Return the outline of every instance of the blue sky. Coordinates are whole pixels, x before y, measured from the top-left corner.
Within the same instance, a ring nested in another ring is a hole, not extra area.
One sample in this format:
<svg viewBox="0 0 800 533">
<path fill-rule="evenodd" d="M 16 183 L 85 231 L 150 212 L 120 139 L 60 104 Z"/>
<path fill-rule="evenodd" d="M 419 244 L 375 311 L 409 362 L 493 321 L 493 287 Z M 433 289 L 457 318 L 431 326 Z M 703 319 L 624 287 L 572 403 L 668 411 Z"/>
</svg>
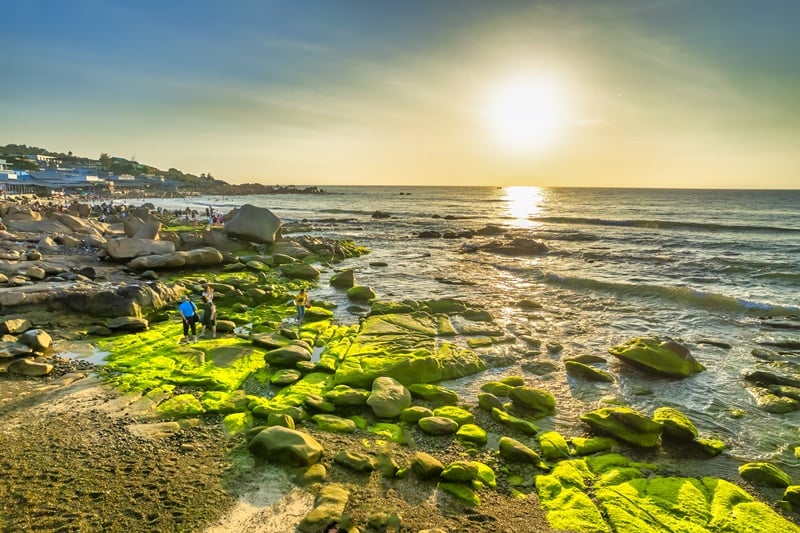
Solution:
<svg viewBox="0 0 800 533">
<path fill-rule="evenodd" d="M 800 2 L 790 1 L 492 1 L 200 1 L 0 0 L 5 37 L 0 65 L 0 144 L 19 143 L 95 157 L 102 152 L 198 174 L 204 172 L 233 183 L 260 181 L 269 184 L 410 184 L 685 187 L 800 187 L 800 64 L 798 60 Z"/>
</svg>

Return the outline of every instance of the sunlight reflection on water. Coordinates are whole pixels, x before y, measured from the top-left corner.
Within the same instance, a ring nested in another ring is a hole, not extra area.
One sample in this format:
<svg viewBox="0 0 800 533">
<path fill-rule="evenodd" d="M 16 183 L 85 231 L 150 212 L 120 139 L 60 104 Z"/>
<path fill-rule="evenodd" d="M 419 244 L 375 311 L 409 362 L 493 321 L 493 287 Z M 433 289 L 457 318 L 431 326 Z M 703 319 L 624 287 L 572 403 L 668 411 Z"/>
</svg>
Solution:
<svg viewBox="0 0 800 533">
<path fill-rule="evenodd" d="M 507 202 L 506 209 L 507 213 L 513 220 L 512 225 L 519 228 L 530 228 L 536 226 L 537 223 L 529 219 L 540 214 L 542 210 L 541 205 L 544 199 L 545 193 L 542 188 L 533 186 L 511 186 L 505 188 L 502 200 Z"/>
</svg>

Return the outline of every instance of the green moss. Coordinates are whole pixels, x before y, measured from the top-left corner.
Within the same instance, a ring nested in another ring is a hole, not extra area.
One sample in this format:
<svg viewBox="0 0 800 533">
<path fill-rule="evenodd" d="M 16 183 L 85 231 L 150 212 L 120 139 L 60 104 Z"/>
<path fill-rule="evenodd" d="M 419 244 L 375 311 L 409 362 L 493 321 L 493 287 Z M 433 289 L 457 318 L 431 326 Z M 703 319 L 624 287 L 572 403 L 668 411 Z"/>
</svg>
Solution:
<svg viewBox="0 0 800 533">
<path fill-rule="evenodd" d="M 550 460 L 562 459 L 571 457 L 569 447 L 565 438 L 555 431 L 551 431 L 539 435 L 539 444 L 544 458 Z"/>
<path fill-rule="evenodd" d="M 474 416 L 469 411 L 455 406 L 448 405 L 436 408 L 433 412 L 435 416 L 438 416 L 450 419 L 454 421 L 460 426 L 464 424 L 470 424 L 474 422 Z"/>
<path fill-rule="evenodd" d="M 603 451 L 610 451 L 616 447 L 617 443 L 614 439 L 607 437 L 592 437 L 588 438 L 580 437 L 572 437 L 568 440 L 573 449 L 573 454 L 581 456 L 588 455 Z"/>
<path fill-rule="evenodd" d="M 603 533 L 611 531 L 610 527 L 606 524 L 600 511 L 589 497 L 579 489 L 570 487 L 562 487 L 552 498 L 544 499 L 540 498 L 540 503 L 547 513 L 547 520 L 552 527 L 561 531 L 571 531 L 585 533 Z"/>
<path fill-rule="evenodd" d="M 626 407 L 609 407 L 595 410 L 580 417 L 581 421 L 587 424 L 597 431 L 609 434 L 632 445 L 643 447 L 653 447 L 659 445 L 662 430 L 662 426 L 634 410 Z"/>
<path fill-rule="evenodd" d="M 480 390 L 486 393 L 492 394 L 499 397 L 508 397 L 515 386 L 500 382 L 488 382 L 481 385 Z"/>
<path fill-rule="evenodd" d="M 223 420 L 223 425 L 227 434 L 230 435 L 236 435 L 242 433 L 252 426 L 254 418 L 250 413 L 244 412 L 242 413 L 233 413 L 226 416 Z"/>
<path fill-rule="evenodd" d="M 437 486 L 442 490 L 450 494 L 469 505 L 476 506 L 481 505 L 481 500 L 477 492 L 468 486 L 459 483 L 441 482 Z"/>
<path fill-rule="evenodd" d="M 538 427 L 532 422 L 519 417 L 517 417 L 497 408 L 492 408 L 491 415 L 494 420 L 508 427 L 516 430 L 528 435 L 535 435 L 538 431 Z"/>
<path fill-rule="evenodd" d="M 387 423 L 377 423 L 368 427 L 367 430 L 371 433 L 385 438 L 396 443 L 404 443 L 408 441 L 408 438 L 403 428 L 397 424 Z"/>
<path fill-rule="evenodd" d="M 661 407 L 656 410 L 653 416 L 653 421 L 663 424 L 663 431 L 664 435 L 677 440 L 686 441 L 692 441 L 698 436 L 698 432 L 695 426 L 688 417 L 677 409 L 666 407 Z"/>
<path fill-rule="evenodd" d="M 353 433 L 356 429 L 356 425 L 354 421 L 329 414 L 317 414 L 312 416 L 312 420 L 317 424 L 318 428 L 324 431 L 339 433 Z"/>
<path fill-rule="evenodd" d="M 482 428 L 474 424 L 463 424 L 458 430 L 456 434 L 456 438 L 479 446 L 484 446 L 487 442 L 487 432 Z"/>
<path fill-rule="evenodd" d="M 157 410 L 162 416 L 174 418 L 185 418 L 199 415 L 205 412 L 199 400 L 194 396 L 190 394 L 180 394 L 169 399 L 158 405 Z"/>
<path fill-rule="evenodd" d="M 757 485 L 761 485 L 779 487 L 786 487 L 792 484 L 790 476 L 773 464 L 765 462 L 751 462 L 743 465 L 739 467 L 739 475 L 743 478 Z"/>
</svg>

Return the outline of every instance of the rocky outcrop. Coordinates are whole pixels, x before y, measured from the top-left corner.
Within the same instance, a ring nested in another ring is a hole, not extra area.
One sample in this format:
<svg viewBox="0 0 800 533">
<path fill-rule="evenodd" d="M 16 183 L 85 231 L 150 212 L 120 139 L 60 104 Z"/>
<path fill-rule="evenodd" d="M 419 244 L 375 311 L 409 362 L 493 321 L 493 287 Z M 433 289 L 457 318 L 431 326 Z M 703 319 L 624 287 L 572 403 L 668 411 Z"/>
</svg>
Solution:
<svg viewBox="0 0 800 533">
<path fill-rule="evenodd" d="M 282 224 L 281 220 L 268 209 L 254 206 L 250 204 L 244 204 L 237 211 L 233 218 L 225 224 L 224 231 L 228 236 L 256 243 L 272 243 L 276 241 L 280 234 L 280 229 Z"/>
<path fill-rule="evenodd" d="M 130 261 L 127 266 L 134 270 L 153 270 L 169 268 L 196 267 L 204 267 L 221 265 L 224 260 L 222 253 L 214 248 L 208 247 L 184 251 L 176 251 L 164 254 L 142 255 Z"/>
<path fill-rule="evenodd" d="M 119 238 L 109 239 L 106 246 L 106 250 L 113 259 L 120 260 L 130 260 L 140 256 L 156 254 L 170 254 L 175 252 L 175 246 L 173 242 L 149 239 Z"/>
<path fill-rule="evenodd" d="M 662 425 L 634 410 L 626 407 L 600 408 L 585 414 L 579 418 L 594 430 L 601 433 L 606 434 L 636 446 L 648 448 L 657 446 L 660 442 L 662 430 Z"/>
</svg>

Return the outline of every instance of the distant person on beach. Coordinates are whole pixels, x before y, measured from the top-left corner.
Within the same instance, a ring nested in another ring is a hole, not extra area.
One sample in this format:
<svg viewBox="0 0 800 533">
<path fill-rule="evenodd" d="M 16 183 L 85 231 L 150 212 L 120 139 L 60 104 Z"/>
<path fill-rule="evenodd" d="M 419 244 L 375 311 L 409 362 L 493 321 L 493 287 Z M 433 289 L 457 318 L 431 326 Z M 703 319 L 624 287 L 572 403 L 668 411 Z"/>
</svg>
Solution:
<svg viewBox="0 0 800 533">
<path fill-rule="evenodd" d="M 305 290 L 305 288 L 301 288 L 299 292 L 294 299 L 294 303 L 296 307 L 296 318 L 297 322 L 301 322 L 303 319 L 305 314 L 306 308 L 311 306 L 309 297 Z"/>
<path fill-rule="evenodd" d="M 190 301 L 188 297 L 184 294 L 178 307 L 178 310 L 181 316 L 183 325 L 183 337 L 180 342 L 185 343 L 189 342 L 188 334 L 190 329 L 192 334 L 192 339 L 195 343 L 197 340 L 196 325 L 198 321 L 197 308 L 195 304 Z"/>
<path fill-rule="evenodd" d="M 211 299 L 204 295 L 202 298 L 203 300 L 203 313 L 201 321 L 202 326 L 200 334 L 207 337 L 210 330 L 211 338 L 216 338 L 216 309 L 215 305 Z"/>
</svg>

